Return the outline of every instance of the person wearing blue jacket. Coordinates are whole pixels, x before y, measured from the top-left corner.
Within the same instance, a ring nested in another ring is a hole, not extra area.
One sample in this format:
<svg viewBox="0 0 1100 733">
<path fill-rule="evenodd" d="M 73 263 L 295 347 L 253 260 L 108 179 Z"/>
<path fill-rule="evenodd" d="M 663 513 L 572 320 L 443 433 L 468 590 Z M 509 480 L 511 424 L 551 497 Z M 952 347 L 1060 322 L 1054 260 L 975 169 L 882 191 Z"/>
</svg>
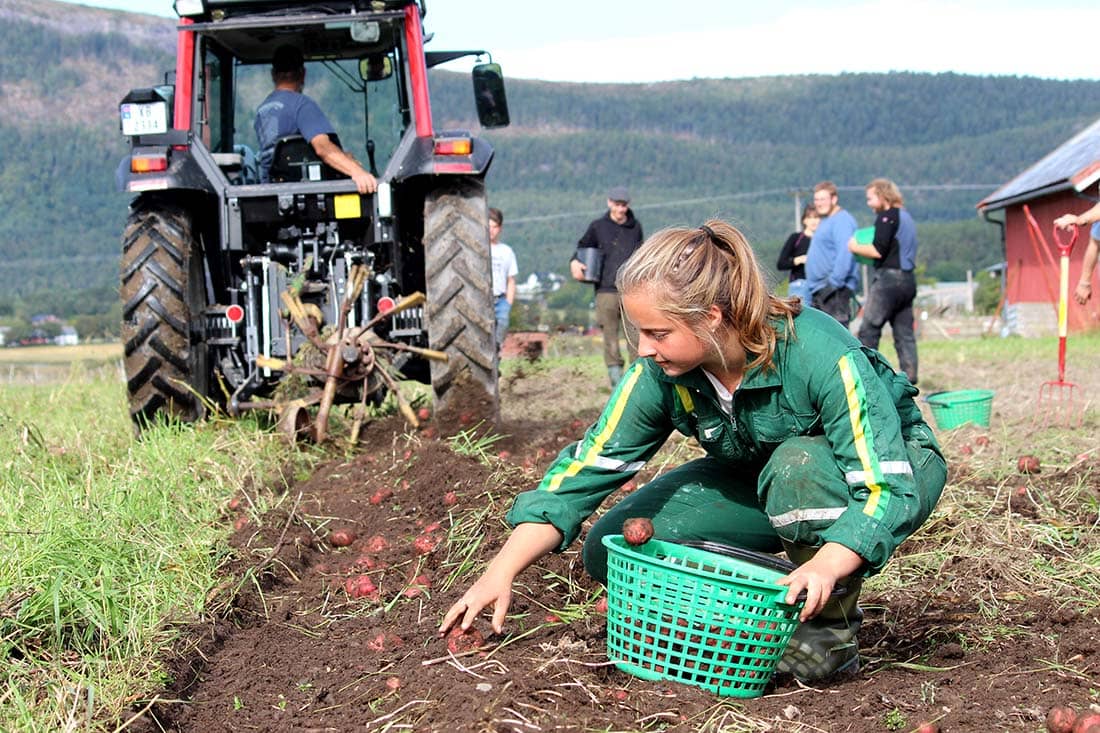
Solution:
<svg viewBox="0 0 1100 733">
<path fill-rule="evenodd" d="M 663 473 L 612 505 L 586 532 L 582 553 L 585 569 L 596 581 L 607 582 L 607 553 L 602 537 L 620 533 L 625 518 L 651 518 L 658 539 L 706 540 L 760 552 L 784 552 L 798 567 L 778 582 L 788 587 L 787 603 L 806 591 L 798 628 L 777 668 L 807 682 L 859 669 L 857 634 L 863 616 L 857 604 L 863 578 L 880 571 L 901 542 L 919 528 L 937 503 L 946 481 L 946 464 L 936 439 L 914 400 L 917 390 L 877 352 L 867 349 L 833 319 L 793 298 L 779 298 L 770 292 L 747 239 L 731 224 L 713 219 L 699 228 L 666 228 L 649 239 L 619 271 L 616 281 L 627 315 L 638 329 L 638 359 L 627 369 L 602 414 L 580 440 L 563 449 L 536 489 L 518 495 L 506 518 L 514 531 L 483 573 L 443 617 L 440 634 L 456 625 L 467 630 L 482 611 L 492 606 L 492 628 L 501 633 L 517 575 L 547 553 L 563 551 L 581 535 L 584 521 L 653 457 L 674 431 L 696 439 L 706 455 Z"/>
<path fill-rule="evenodd" d="M 851 302 L 860 284 L 858 264 L 848 249 L 848 243 L 857 228 L 857 222 L 851 214 L 839 206 L 837 187 L 830 181 L 823 181 L 815 186 L 813 199 L 814 205 L 822 219 L 813 237 L 805 265 L 807 286 L 812 294 L 812 306 L 833 316 L 838 322 L 847 327 L 851 319 Z"/>
</svg>

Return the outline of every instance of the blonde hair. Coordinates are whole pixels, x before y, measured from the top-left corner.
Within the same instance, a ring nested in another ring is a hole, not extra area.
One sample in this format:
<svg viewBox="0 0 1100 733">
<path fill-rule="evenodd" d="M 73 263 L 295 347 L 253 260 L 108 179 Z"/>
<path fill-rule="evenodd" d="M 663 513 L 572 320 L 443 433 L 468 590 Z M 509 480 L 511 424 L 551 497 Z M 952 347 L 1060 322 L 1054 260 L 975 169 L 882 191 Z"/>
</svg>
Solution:
<svg viewBox="0 0 1100 733">
<path fill-rule="evenodd" d="M 726 324 L 736 329 L 740 345 L 750 357 L 748 367 L 772 367 L 778 334 L 774 321 L 781 318 L 787 321 L 787 333 L 793 332 L 793 317 L 802 310 L 799 298 L 781 299 L 772 294 L 757 263 L 753 250 L 742 233 L 729 223 L 712 218 L 699 228 L 666 228 L 652 235 L 617 272 L 616 287 L 622 296 L 644 289 L 653 297 L 652 304 L 664 315 L 689 327 L 697 338 L 710 344 L 722 359 L 723 350 L 714 332 L 705 325 L 712 305 L 718 307 Z"/>
<path fill-rule="evenodd" d="M 879 198 L 891 208 L 904 206 L 904 199 L 898 187 L 893 181 L 883 178 L 876 178 L 866 185 L 866 190 L 873 190 Z"/>
</svg>

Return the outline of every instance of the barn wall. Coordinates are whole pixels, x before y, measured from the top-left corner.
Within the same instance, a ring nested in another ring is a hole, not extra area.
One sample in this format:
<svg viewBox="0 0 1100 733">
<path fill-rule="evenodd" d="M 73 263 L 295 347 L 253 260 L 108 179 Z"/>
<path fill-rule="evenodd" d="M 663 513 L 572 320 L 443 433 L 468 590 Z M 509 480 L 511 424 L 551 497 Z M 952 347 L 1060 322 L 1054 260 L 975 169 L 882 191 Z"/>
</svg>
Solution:
<svg viewBox="0 0 1100 733">
<path fill-rule="evenodd" d="M 1091 207 L 1089 202 L 1075 196 L 1070 192 L 1063 192 L 1027 202 L 1047 246 L 1039 238 L 1032 242 L 1022 205 L 1014 205 L 1005 210 L 1005 226 L 1007 273 L 1007 302 L 1018 304 L 1057 304 L 1059 296 L 1059 255 L 1052 233 L 1053 220 L 1064 213 L 1081 213 Z M 1088 228 L 1082 228 L 1070 259 L 1068 328 L 1075 331 L 1100 327 L 1100 286 L 1094 273 L 1093 279 L 1094 297 L 1083 307 L 1073 300 L 1073 291 L 1080 277 L 1084 252 L 1088 241 Z M 1057 319 L 1056 309 L 1052 306 L 1049 310 L 1049 333 L 1056 333 Z M 1030 308 L 1031 312 L 1041 314 L 1045 310 Z"/>
</svg>

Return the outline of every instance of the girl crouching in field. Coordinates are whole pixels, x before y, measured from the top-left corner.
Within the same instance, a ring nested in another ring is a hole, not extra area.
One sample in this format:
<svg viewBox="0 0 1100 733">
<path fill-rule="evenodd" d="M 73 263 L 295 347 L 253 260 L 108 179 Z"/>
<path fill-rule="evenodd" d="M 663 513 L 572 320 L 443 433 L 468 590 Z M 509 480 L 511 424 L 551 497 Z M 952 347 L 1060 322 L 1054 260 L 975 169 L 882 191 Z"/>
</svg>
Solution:
<svg viewBox="0 0 1100 733">
<path fill-rule="evenodd" d="M 673 430 L 696 438 L 707 454 L 659 476 L 611 507 L 587 532 L 582 555 L 587 573 L 606 583 L 606 553 L 601 537 L 619 533 L 627 517 L 651 517 L 658 539 L 707 540 L 761 552 L 784 552 L 799 567 L 779 582 L 789 587 L 787 603 L 807 592 L 800 625 L 778 668 L 808 682 L 859 668 L 856 634 L 863 616 L 857 605 L 863 578 L 879 571 L 900 543 L 926 520 L 939 498 L 946 480 L 946 465 L 939 446 L 914 401 L 917 390 L 878 353 L 864 347 L 832 317 L 770 294 L 747 241 L 735 227 L 714 219 L 697 229 L 670 228 L 653 235 L 619 271 L 616 283 L 627 315 L 639 330 L 639 359 L 629 367 L 601 416 L 580 441 L 563 450 L 535 490 L 518 495 L 506 519 L 515 529 L 483 574 L 442 619 L 441 634 L 457 622 L 465 630 L 485 607 L 493 606 L 492 627 L 500 634 L 510 603 L 513 578 L 545 554 L 566 549 L 578 536 L 583 521 L 658 451 Z M 829 598 L 838 584 L 848 593 Z"/>
</svg>

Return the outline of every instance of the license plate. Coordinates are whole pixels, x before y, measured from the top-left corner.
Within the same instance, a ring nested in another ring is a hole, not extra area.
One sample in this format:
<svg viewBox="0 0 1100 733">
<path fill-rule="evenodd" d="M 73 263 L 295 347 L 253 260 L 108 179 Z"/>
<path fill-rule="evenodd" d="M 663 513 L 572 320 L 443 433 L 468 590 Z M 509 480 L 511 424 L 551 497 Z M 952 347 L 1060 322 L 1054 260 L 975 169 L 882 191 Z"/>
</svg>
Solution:
<svg viewBox="0 0 1100 733">
<path fill-rule="evenodd" d="M 141 104 L 127 103 L 120 106 L 122 133 L 127 136 L 149 134 L 167 133 L 167 104 L 160 102 L 151 104 Z"/>
</svg>

